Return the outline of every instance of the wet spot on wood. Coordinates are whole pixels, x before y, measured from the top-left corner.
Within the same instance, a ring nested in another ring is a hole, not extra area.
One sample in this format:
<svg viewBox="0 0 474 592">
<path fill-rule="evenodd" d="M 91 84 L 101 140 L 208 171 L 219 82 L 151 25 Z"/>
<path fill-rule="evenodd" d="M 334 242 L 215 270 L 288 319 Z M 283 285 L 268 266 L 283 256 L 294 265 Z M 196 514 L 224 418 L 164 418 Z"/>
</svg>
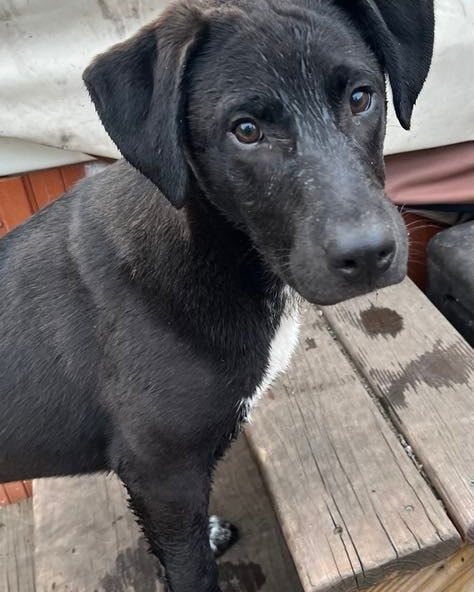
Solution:
<svg viewBox="0 0 474 592">
<path fill-rule="evenodd" d="M 158 567 L 150 554 L 146 543 L 144 539 L 140 539 L 138 547 L 129 548 L 121 552 L 116 558 L 114 571 L 101 579 L 99 588 L 105 592 L 128 592 L 131 590 L 136 590 L 142 592 L 156 592 L 157 588 L 157 577 Z"/>
<path fill-rule="evenodd" d="M 220 581 L 222 592 L 255 592 L 259 592 L 267 580 L 260 565 L 252 562 L 241 562 L 237 563 L 227 562 L 222 562 L 219 567 Z"/>
<path fill-rule="evenodd" d="M 398 312 L 388 308 L 383 308 L 372 305 L 369 309 L 361 312 L 360 316 L 361 324 L 370 337 L 376 337 L 381 336 L 388 337 L 386 336 L 396 337 L 403 329 L 403 319 Z"/>
<path fill-rule="evenodd" d="M 306 351 L 318 348 L 314 339 L 309 337 L 305 339 L 305 347 Z"/>
<path fill-rule="evenodd" d="M 424 353 L 410 362 L 398 372 L 387 372 L 385 376 L 390 385 L 387 395 L 390 404 L 394 406 L 406 406 L 405 391 L 409 386 L 415 390 L 424 385 L 438 389 L 467 383 L 471 373 L 474 369 L 474 361 L 466 359 L 465 352 L 455 344 L 447 346 L 442 344 L 441 340 L 437 340 L 432 350 Z"/>
</svg>

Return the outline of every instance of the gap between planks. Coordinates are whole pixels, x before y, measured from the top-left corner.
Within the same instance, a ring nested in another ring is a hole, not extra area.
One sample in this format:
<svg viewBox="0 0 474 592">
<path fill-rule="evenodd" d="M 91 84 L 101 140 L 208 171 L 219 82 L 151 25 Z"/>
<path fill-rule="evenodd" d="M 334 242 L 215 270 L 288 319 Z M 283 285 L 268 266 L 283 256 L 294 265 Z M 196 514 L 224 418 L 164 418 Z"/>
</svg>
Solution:
<svg viewBox="0 0 474 592">
<path fill-rule="evenodd" d="M 36 592 L 132 592 L 165 592 L 155 576 L 155 562 L 149 554 L 127 505 L 124 489 L 116 477 L 94 476 L 68 479 L 49 479 L 36 481 L 34 485 L 35 534 L 36 548 Z M 222 592 L 302 592 L 297 575 L 257 469 L 244 437 L 233 446 L 224 462 L 219 465 L 216 477 L 211 510 L 236 523 L 241 533 L 241 540 L 220 561 L 220 580 Z"/>
<path fill-rule="evenodd" d="M 331 307 L 324 307 L 324 313 L 333 330 L 384 406 L 398 429 L 410 445 L 435 489 L 467 541 L 474 542 L 474 351 L 414 284 L 408 279 L 402 283 L 371 295 L 356 299 Z"/>
<path fill-rule="evenodd" d="M 254 414 L 254 420 L 247 430 L 248 437 L 274 503 L 283 532 L 306 592 L 350 591 L 376 584 L 395 571 L 420 569 L 454 553 L 460 544 L 460 537 L 426 483 L 406 454 L 392 428 L 388 425 L 316 310 L 309 306 L 304 317 L 301 339 L 289 371 L 278 383 Z"/>
<path fill-rule="evenodd" d="M 0 590 L 12 592 L 35 592 L 33 553 L 33 514 L 32 501 L 28 500 L 17 505 L 0 508 Z M 450 558 L 412 574 L 403 574 L 388 580 L 366 592 L 474 592 L 474 546 L 467 546 Z M 237 592 L 231 581 L 227 588 L 225 569 L 229 577 L 231 570 L 226 565 L 236 563 L 242 565 L 242 557 L 237 546 L 221 560 L 224 592 Z M 238 489 L 242 489 L 241 476 L 242 471 L 233 471 L 219 472 L 226 479 L 237 480 Z M 250 481 L 252 489 L 257 483 L 256 497 L 257 501 L 256 512 L 260 503 L 265 504 L 265 495 L 261 495 L 259 479 L 255 481 L 251 477 Z M 279 592 L 297 592 L 299 585 L 287 578 L 285 587 L 278 588 Z M 241 517 L 242 504 L 232 504 L 232 508 L 237 508 L 237 512 L 232 518 L 239 524 L 248 522 L 245 516 Z M 251 524 L 257 531 L 265 530 L 265 524 L 257 517 Z M 270 553 L 267 566 L 271 566 L 277 560 L 277 567 L 283 563 L 278 557 Z M 257 592 L 260 579 L 255 582 L 255 588 L 241 587 L 238 592 Z M 217 486 L 226 492 L 235 490 L 225 482 Z M 241 567 L 241 573 L 246 575 L 249 570 L 248 565 L 252 566 L 253 555 L 248 561 L 246 569 Z M 243 545 L 248 537 L 253 538 L 253 532 L 244 532 Z"/>
<path fill-rule="evenodd" d="M 325 310 L 321 307 L 316 307 L 317 312 L 324 320 L 325 327 L 332 337 L 334 342 L 361 383 L 372 400 L 387 424 L 390 427 L 402 446 L 406 454 L 423 477 L 439 501 L 443 502 L 430 482 L 428 477 L 424 471 L 422 464 L 411 447 L 407 442 L 392 417 L 384 402 L 376 393 L 361 370 L 351 357 L 348 351 L 343 344 L 338 338 L 336 333 L 325 315 Z"/>
</svg>

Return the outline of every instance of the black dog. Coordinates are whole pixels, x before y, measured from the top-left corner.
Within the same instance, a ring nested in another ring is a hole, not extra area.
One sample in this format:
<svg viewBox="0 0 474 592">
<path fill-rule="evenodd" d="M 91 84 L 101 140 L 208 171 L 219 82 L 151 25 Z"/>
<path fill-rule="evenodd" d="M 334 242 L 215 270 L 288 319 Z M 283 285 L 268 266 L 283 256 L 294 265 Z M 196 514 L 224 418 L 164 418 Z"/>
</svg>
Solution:
<svg viewBox="0 0 474 592">
<path fill-rule="evenodd" d="M 152 549 L 164 566 L 172 592 L 218 592 L 215 555 L 233 541 L 233 528 L 215 518 L 208 520 L 208 501 L 212 470 L 247 416 L 253 403 L 287 362 L 297 337 L 297 293 L 313 303 L 333 303 L 400 281 L 406 273 L 407 243 L 403 222 L 385 196 L 382 148 L 385 125 L 384 69 L 389 74 L 399 120 L 406 128 L 429 67 L 433 40 L 432 0 L 218 0 L 206 2 L 180 1 L 135 37 L 96 59 L 83 76 L 101 119 L 128 162 L 122 161 L 78 186 L 0 242 L 0 481 L 114 470 L 123 480 Z"/>
</svg>

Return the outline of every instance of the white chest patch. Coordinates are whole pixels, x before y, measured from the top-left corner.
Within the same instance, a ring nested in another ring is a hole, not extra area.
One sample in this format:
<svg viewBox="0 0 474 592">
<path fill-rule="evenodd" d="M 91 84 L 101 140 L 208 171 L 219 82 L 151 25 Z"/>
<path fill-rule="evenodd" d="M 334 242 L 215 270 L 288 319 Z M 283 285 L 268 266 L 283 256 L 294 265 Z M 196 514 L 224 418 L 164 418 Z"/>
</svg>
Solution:
<svg viewBox="0 0 474 592">
<path fill-rule="evenodd" d="M 276 331 L 271 342 L 265 372 L 253 395 L 249 398 L 244 399 L 241 404 L 245 410 L 244 415 L 246 421 L 250 421 L 250 415 L 252 410 L 276 378 L 286 370 L 294 350 L 298 341 L 300 322 L 299 303 L 297 297 L 287 289 L 287 299 L 283 313 Z"/>
</svg>

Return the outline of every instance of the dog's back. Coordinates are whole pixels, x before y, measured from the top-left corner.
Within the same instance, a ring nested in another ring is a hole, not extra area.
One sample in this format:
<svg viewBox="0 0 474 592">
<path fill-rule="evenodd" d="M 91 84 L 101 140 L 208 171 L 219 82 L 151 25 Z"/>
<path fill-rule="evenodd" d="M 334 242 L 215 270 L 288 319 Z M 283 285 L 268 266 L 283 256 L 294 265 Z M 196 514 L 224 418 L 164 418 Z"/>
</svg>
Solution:
<svg viewBox="0 0 474 592">
<path fill-rule="evenodd" d="M 78 441 L 85 443 L 90 440 L 95 451 L 97 434 L 101 421 L 89 395 L 95 387 L 93 378 L 97 357 L 97 346 L 94 337 L 90 314 L 93 310 L 86 287 L 81 284 L 70 251 L 70 235 L 74 211 L 79 206 L 80 196 L 78 192 L 72 191 L 17 229 L 0 242 L 0 297 L 2 304 L 0 311 L 0 415 L 2 419 L 0 430 L 0 481 L 15 477 L 20 474 L 35 476 L 49 473 L 53 465 L 58 472 L 68 472 L 70 462 L 77 462 L 77 469 L 81 469 Z M 77 454 L 67 454 L 68 450 L 75 450 Z"/>
<path fill-rule="evenodd" d="M 148 392 L 150 367 L 154 369 L 154 388 L 161 396 L 146 403 L 154 414 L 173 416 L 172 431 L 187 430 L 202 413 L 202 425 L 231 422 L 206 399 L 229 387 L 238 399 L 254 389 L 264 368 L 268 328 L 259 336 L 254 332 L 255 319 L 263 315 L 259 307 L 247 317 L 239 312 L 249 307 L 229 252 L 218 253 L 219 262 L 213 267 L 207 241 L 214 241 L 211 231 L 202 237 L 204 256 L 196 245 L 191 250 L 187 214 L 174 210 L 153 185 L 125 161 L 120 161 L 101 173 L 86 180 L 0 241 L 0 325 L 2 333 L 0 341 L 0 482 L 22 478 L 89 472 L 111 469 L 109 445 L 116 435 L 120 405 L 133 403 L 129 391 Z M 252 329 L 255 342 L 262 340 L 261 351 L 250 370 L 245 362 L 241 377 L 233 361 L 236 389 L 230 386 L 227 366 L 216 372 L 215 361 L 222 357 L 221 341 L 236 352 L 241 352 Z M 187 390 L 190 374 L 197 385 L 188 406 L 189 416 L 175 408 L 170 397 Z M 210 333 L 196 333 L 193 323 Z M 234 342 L 229 344 L 228 331 Z"/>
<path fill-rule="evenodd" d="M 98 325 L 97 317 L 106 310 L 101 301 L 100 272 L 106 273 L 104 262 L 114 257 L 106 237 L 101 236 L 102 220 L 98 219 L 114 200 L 113 187 L 119 200 L 121 179 L 128 189 L 134 170 L 121 162 L 93 179 L 87 179 L 0 241 L 0 325 L 1 329 L 0 350 L 0 482 L 21 476 L 45 476 L 52 472 L 68 474 L 105 468 L 105 437 L 107 422 L 104 411 L 99 408 L 97 393 L 101 372 L 100 363 L 104 342 L 104 328 Z M 95 279 L 90 283 L 81 266 L 95 270 Z M 127 168 L 127 176 L 120 173 L 123 168 Z"/>
</svg>

